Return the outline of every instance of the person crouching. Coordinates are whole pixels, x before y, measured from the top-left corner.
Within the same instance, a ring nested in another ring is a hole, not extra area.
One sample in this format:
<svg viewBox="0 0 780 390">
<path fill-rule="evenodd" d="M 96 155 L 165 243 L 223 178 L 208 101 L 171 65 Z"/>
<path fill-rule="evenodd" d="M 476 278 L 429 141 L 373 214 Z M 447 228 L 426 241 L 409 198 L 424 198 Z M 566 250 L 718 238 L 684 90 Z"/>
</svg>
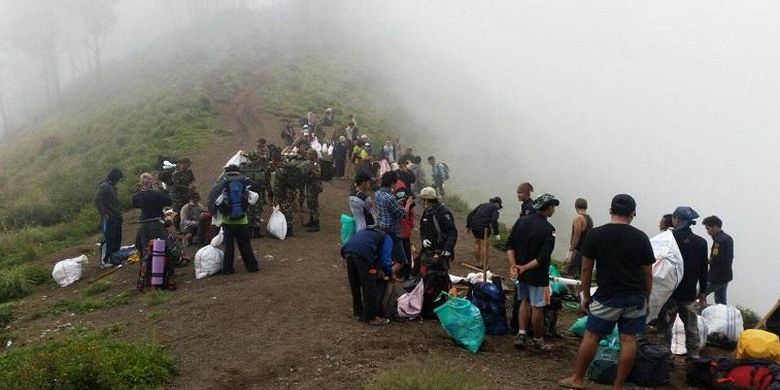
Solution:
<svg viewBox="0 0 780 390">
<path fill-rule="evenodd" d="M 392 266 L 393 237 L 373 226 L 357 232 L 341 249 L 341 255 L 346 261 L 347 273 L 353 300 L 353 315 L 358 319 L 372 325 L 383 325 L 389 323 L 389 319 L 384 318 L 379 315 L 381 298 L 385 283 L 391 279 L 393 273 Z"/>
</svg>

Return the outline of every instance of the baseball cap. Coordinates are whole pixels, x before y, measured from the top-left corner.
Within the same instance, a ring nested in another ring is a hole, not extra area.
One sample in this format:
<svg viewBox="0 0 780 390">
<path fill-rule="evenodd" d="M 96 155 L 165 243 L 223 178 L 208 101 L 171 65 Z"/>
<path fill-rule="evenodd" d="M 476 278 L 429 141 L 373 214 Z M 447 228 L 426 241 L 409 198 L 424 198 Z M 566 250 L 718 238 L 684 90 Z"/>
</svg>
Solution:
<svg viewBox="0 0 780 390">
<path fill-rule="evenodd" d="M 533 205 L 533 209 L 540 210 L 547 206 L 547 205 L 552 204 L 555 206 L 561 205 L 558 199 L 556 199 L 554 195 L 549 193 L 545 193 L 540 195 L 534 200 Z"/>
<path fill-rule="evenodd" d="M 615 196 L 614 195 L 611 205 L 612 212 L 618 215 L 628 216 L 636 211 L 636 203 L 633 197 L 627 194 L 619 194 Z"/>
<path fill-rule="evenodd" d="M 426 187 L 421 190 L 419 198 L 420 197 L 421 199 L 432 200 L 438 199 L 438 196 L 435 189 L 431 187 Z"/>
<path fill-rule="evenodd" d="M 687 227 L 691 225 L 695 225 L 696 223 L 695 219 L 699 218 L 699 214 L 695 210 L 688 206 L 680 206 L 675 209 L 672 215 L 678 219 L 678 224 L 673 227 L 676 229 L 682 229 Z"/>
</svg>

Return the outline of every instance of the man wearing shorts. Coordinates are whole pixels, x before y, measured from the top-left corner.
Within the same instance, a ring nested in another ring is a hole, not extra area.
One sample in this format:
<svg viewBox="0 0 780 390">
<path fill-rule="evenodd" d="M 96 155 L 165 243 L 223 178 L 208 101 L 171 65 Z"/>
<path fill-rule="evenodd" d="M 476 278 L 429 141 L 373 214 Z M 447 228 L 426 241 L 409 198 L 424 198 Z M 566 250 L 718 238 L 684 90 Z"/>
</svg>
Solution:
<svg viewBox="0 0 780 390">
<path fill-rule="evenodd" d="M 544 315 L 543 310 L 548 303 L 545 294 L 545 290 L 549 285 L 549 273 L 550 258 L 555 242 L 555 229 L 547 220 L 554 214 L 555 208 L 561 203 L 551 194 L 542 194 L 534 201 L 533 206 L 536 212 L 526 217 L 519 218 L 513 227 L 506 244 L 506 248 L 511 277 L 516 280 L 516 299 L 520 303 L 518 317 L 518 332 L 515 339 L 515 347 L 524 348 L 528 343 L 527 330 L 530 324 L 533 332 L 532 344 L 538 350 L 551 350 L 552 346 L 544 343 L 543 336 Z"/>
<path fill-rule="evenodd" d="M 584 376 L 589 365 L 595 354 L 600 338 L 613 332 L 616 324 L 619 329 L 621 347 L 616 380 L 614 384 L 614 389 L 621 389 L 633 366 L 636 352 L 636 336 L 645 330 L 647 311 L 647 301 L 652 288 L 652 265 L 655 259 L 651 245 L 647 235 L 630 225 L 635 216 L 636 204 L 631 195 L 619 194 L 613 198 L 610 211 L 612 222 L 594 229 L 590 232 L 582 248 L 582 271 L 581 275 L 583 294 L 582 307 L 589 312 L 584 336 L 578 351 L 574 372 L 572 376 L 562 379 L 559 383 L 562 387 L 580 389 L 584 387 Z M 594 295 L 590 296 L 590 285 L 594 264 L 598 264 L 597 284 L 598 288 Z"/>
</svg>

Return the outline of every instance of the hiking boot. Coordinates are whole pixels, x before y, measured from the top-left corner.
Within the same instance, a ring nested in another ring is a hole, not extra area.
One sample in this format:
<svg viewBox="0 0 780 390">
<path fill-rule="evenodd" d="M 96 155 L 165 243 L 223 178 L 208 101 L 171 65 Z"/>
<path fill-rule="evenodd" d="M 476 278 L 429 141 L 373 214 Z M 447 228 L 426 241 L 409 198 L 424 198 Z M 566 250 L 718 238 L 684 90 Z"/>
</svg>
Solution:
<svg viewBox="0 0 780 390">
<path fill-rule="evenodd" d="M 309 232 L 319 232 L 320 230 L 320 228 L 319 223 L 314 223 L 306 230 Z"/>
<path fill-rule="evenodd" d="M 287 230 L 286 237 L 292 237 L 293 235 L 293 228 L 292 224 L 290 224 L 287 226 Z"/>
<path fill-rule="evenodd" d="M 255 265 L 256 266 L 251 266 L 246 268 L 247 272 L 254 273 L 259 271 L 259 266 Z"/>
<path fill-rule="evenodd" d="M 515 347 L 520 349 L 524 349 L 527 345 L 528 341 L 528 338 L 526 334 L 522 334 L 518 333 L 515 337 L 514 344 Z"/>
<path fill-rule="evenodd" d="M 536 338 L 532 339 L 532 344 L 537 351 L 551 351 L 553 350 L 553 346 L 551 344 L 545 343 L 543 338 Z"/>
</svg>

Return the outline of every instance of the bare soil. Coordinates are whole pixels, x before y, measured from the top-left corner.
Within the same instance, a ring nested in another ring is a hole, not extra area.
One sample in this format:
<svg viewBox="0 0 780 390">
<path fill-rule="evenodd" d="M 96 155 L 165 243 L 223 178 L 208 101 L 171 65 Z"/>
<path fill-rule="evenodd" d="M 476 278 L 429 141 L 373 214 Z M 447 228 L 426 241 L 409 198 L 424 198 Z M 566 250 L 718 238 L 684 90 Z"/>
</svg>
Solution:
<svg viewBox="0 0 780 390">
<path fill-rule="evenodd" d="M 512 346 L 513 336 L 488 336 L 479 354 L 471 354 L 454 344 L 435 321 L 417 321 L 374 328 L 354 320 L 351 311 L 351 300 L 344 266 L 339 254 L 339 214 L 345 211 L 349 181 L 335 180 L 326 184 L 321 198 L 322 232 L 306 233 L 297 219 L 295 236 L 283 241 L 266 237 L 252 241 L 261 268 L 259 273 L 246 273 L 237 258 L 236 273 L 195 280 L 192 265 L 177 270 L 178 291 L 168 292 L 169 300 L 151 308 L 144 294 L 134 291 L 137 268 L 125 267 L 105 279 L 112 282 L 111 290 L 103 294 L 131 293 L 131 304 L 86 314 L 36 315 L 55 299 L 81 297 L 88 282 L 102 272 L 93 262 L 82 280 L 66 288 L 46 288 L 24 300 L 20 310 L 23 316 L 12 325 L 17 345 L 30 344 L 78 329 L 107 329 L 119 339 L 155 341 L 164 344 L 178 359 L 179 373 L 168 387 L 186 389 L 283 389 L 343 389 L 362 388 L 376 373 L 392 364 L 436 355 L 455 361 L 465 369 L 482 378 L 487 389 L 535 389 L 556 388 L 558 380 L 571 372 L 579 340 L 570 336 L 554 340 L 555 350 L 549 353 L 520 352 Z M 245 85 L 235 96 L 231 103 L 222 108 L 222 123 L 233 132 L 191 158 L 199 186 L 204 192 L 218 175 L 224 162 L 239 149 L 250 149 L 258 137 L 264 136 L 271 142 L 278 142 L 278 123 L 264 115 L 257 93 L 257 85 Z M 469 271 L 458 264 L 471 257 L 471 237 L 464 233 L 459 240 L 454 273 L 464 275 Z M 82 245 L 40 260 L 48 267 L 58 260 L 87 251 L 93 253 L 97 236 Z M 679 363 L 668 388 L 684 388 L 684 367 Z M 504 253 L 493 251 L 492 267 L 500 274 L 506 269 Z M 558 326 L 563 334 L 577 314 L 562 310 Z M 126 223 L 123 241 L 133 243 L 136 226 Z M 124 221 L 132 221 L 135 214 L 129 213 Z M 457 216 L 460 226 L 464 226 L 463 216 Z"/>
</svg>

